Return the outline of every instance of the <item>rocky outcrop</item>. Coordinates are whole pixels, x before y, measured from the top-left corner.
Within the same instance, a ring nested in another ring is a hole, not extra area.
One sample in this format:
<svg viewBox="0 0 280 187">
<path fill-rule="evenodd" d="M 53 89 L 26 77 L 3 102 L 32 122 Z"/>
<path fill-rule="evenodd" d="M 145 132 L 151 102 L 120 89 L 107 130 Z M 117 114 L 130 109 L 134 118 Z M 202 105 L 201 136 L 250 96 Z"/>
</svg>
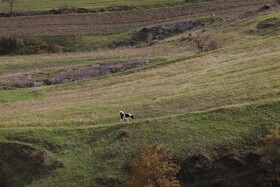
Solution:
<svg viewBox="0 0 280 187">
<path fill-rule="evenodd" d="M 146 27 L 142 29 L 138 32 L 134 34 L 133 38 L 144 42 L 151 42 L 152 40 L 161 39 L 179 33 L 191 30 L 199 26 L 203 26 L 203 24 L 199 21 L 195 21 L 189 20 L 191 21 L 183 21 L 179 22 L 171 23 L 166 24 L 153 27 Z"/>
</svg>

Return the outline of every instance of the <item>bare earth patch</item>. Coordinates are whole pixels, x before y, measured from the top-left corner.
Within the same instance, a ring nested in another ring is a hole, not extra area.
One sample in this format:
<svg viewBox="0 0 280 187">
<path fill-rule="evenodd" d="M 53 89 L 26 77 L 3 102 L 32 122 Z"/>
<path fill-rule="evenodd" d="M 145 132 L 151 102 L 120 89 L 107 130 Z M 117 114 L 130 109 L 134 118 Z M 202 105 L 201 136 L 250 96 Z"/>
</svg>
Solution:
<svg viewBox="0 0 280 187">
<path fill-rule="evenodd" d="M 55 73 L 50 73 L 46 72 L 42 74 L 30 74 L 16 77 L 12 77 L 3 81 L 9 83 L 12 85 L 11 87 L 21 88 L 26 87 L 35 87 L 45 85 L 61 84 L 66 83 L 82 80 L 88 79 L 90 78 L 104 76 L 110 74 L 122 72 L 133 69 L 146 66 L 146 65 L 150 64 L 150 61 L 141 59 L 136 59 L 131 61 L 123 63 L 119 62 L 113 62 L 101 64 L 97 64 L 81 67 L 74 68 L 64 69 Z"/>
</svg>

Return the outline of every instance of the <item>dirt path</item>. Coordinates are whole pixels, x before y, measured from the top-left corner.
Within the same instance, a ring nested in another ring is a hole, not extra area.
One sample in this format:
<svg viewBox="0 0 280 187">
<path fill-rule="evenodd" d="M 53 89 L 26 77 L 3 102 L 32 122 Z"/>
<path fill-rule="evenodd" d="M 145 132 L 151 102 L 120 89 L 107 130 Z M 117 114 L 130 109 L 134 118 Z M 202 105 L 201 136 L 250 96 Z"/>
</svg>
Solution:
<svg viewBox="0 0 280 187">
<path fill-rule="evenodd" d="M 255 101 L 244 103 L 226 105 L 218 107 L 211 108 L 204 110 L 199 111 L 189 112 L 178 114 L 173 114 L 169 115 L 150 118 L 142 119 L 128 123 L 124 123 L 121 126 L 119 122 L 110 124 L 100 125 L 95 125 L 73 126 L 58 126 L 60 127 L 54 126 L 48 126 L 50 127 L 42 126 L 36 126 L 16 127 L 0 127 L 0 131 L 13 130 L 61 130 L 59 129 L 66 130 L 72 130 L 87 129 L 96 128 L 111 127 L 116 126 L 125 127 L 128 125 L 138 125 L 144 122 L 154 120 L 168 118 L 176 117 L 189 114 L 203 114 L 211 112 L 219 111 L 223 109 L 224 110 L 228 110 L 233 109 L 250 106 L 254 106 L 259 105 L 263 103 L 264 104 L 277 101 L 277 102 L 280 101 L 280 98 L 275 100 L 273 99 L 268 99 L 261 101 Z M 266 124 L 278 124 L 278 122 L 272 121 L 271 122 L 267 121 Z"/>
</svg>

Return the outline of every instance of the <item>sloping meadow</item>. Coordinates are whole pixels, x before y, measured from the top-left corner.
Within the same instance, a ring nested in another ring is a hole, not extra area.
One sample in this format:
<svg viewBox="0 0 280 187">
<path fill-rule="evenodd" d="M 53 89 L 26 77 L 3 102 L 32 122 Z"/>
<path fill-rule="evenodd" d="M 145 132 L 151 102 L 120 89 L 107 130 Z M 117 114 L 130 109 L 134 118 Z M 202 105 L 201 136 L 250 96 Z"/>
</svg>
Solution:
<svg viewBox="0 0 280 187">
<path fill-rule="evenodd" d="M 246 165 L 241 158 L 246 158 L 250 154 L 256 155 L 256 150 L 260 141 L 260 137 L 264 137 L 268 128 L 279 127 L 280 121 L 280 66 L 279 62 L 280 36 L 278 30 L 264 35 L 252 32 L 260 22 L 273 17 L 279 18 L 279 12 L 254 18 L 249 18 L 234 24 L 211 28 L 196 30 L 191 34 L 205 33 L 210 36 L 218 36 L 224 40 L 224 46 L 218 50 L 200 52 L 184 47 L 190 44 L 188 40 L 181 40 L 190 34 L 184 33 L 159 41 L 152 46 L 144 46 L 137 48 L 106 50 L 97 52 L 73 55 L 36 56 L 4 57 L 3 67 L 9 68 L 9 60 L 16 67 L 21 62 L 27 65 L 14 70 L 2 71 L 2 77 L 12 77 L 23 72 L 41 72 L 45 67 L 44 61 L 51 62 L 49 67 L 79 67 L 80 63 L 87 65 L 102 61 L 116 59 L 123 61 L 130 59 L 146 59 L 154 63 L 141 68 L 96 78 L 92 78 L 64 84 L 0 91 L 0 136 L 2 151 L 12 144 L 11 152 L 8 151 L 6 157 L 0 157 L 2 165 L 13 153 L 37 155 L 40 161 L 45 156 L 59 165 L 47 165 L 46 173 L 38 175 L 35 170 L 31 170 L 34 181 L 27 180 L 20 172 L 16 180 L 17 184 L 29 184 L 29 186 L 124 186 L 130 171 L 131 165 L 140 148 L 147 144 L 160 144 L 171 151 L 175 163 L 181 165 L 182 171 L 179 176 L 182 184 L 201 186 L 206 183 L 215 185 L 217 181 L 234 180 L 247 175 Z M 228 160 L 237 164 L 242 173 L 230 173 L 224 178 L 217 172 L 216 178 L 209 179 L 211 175 L 201 175 L 203 178 L 191 177 L 190 172 L 187 170 L 191 151 L 195 147 L 202 147 L 204 155 L 208 163 L 218 163 L 223 167 Z M 126 124 L 119 125 L 119 110 L 132 113 L 136 119 Z M 5 169 L 10 172 L 19 167 L 23 170 L 22 165 L 6 164 Z M 62 58 L 72 59 L 66 61 Z"/>
</svg>

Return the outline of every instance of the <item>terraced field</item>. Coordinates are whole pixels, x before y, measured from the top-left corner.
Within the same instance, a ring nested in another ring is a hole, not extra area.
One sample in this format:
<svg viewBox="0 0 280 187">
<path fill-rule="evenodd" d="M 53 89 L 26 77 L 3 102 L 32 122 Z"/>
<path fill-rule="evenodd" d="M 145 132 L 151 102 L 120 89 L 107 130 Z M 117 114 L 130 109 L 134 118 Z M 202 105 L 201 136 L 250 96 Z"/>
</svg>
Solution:
<svg viewBox="0 0 280 187">
<path fill-rule="evenodd" d="M 250 10 L 259 7 L 265 3 L 272 3 L 274 0 L 261 0 L 245 1 L 239 0 L 237 1 L 228 1 L 224 3 L 211 3 L 197 4 L 178 7 L 154 10 L 121 12 L 96 14 L 82 14 L 54 16 L 55 15 L 47 16 L 22 17 L 8 18 L 1 18 L 0 27 L 0 35 L 32 36 L 53 35 L 74 35 L 97 34 L 111 34 L 123 32 L 128 30 L 159 23 L 167 22 L 177 20 L 188 19 L 213 13 L 224 13 L 229 14 L 233 12 L 238 15 L 241 9 Z"/>
<path fill-rule="evenodd" d="M 186 6 L 168 9 L 146 11 L 148 17 L 141 17 L 141 11 L 137 12 L 79 15 L 65 15 L 53 17 L 61 21 L 66 17 L 74 17 L 69 23 L 77 26 L 80 17 L 99 17 L 93 21 L 98 27 L 97 33 L 102 33 L 102 23 L 114 28 L 113 22 L 116 15 L 125 15 L 117 23 L 121 25 L 135 23 L 134 28 L 174 20 L 189 20 L 189 16 L 197 19 L 219 17 L 219 21 L 197 27 L 186 32 L 174 33 L 162 38 L 132 46 L 101 49 L 89 52 L 8 56 L 0 56 L 0 123 L 0 165 L 0 185 L 13 186 L 90 186 L 102 187 L 126 185 L 133 161 L 143 145 L 159 144 L 171 151 L 174 162 L 182 166 L 178 176 L 181 186 L 254 186 L 267 184 L 273 186 L 280 184 L 264 180 L 264 174 L 259 155 L 255 152 L 260 145 L 260 138 L 266 134 L 268 129 L 280 127 L 280 21 L 279 5 L 272 5 L 263 11 L 263 1 L 250 1 L 251 5 L 238 1 L 240 5 L 230 2 L 217 4 L 197 4 L 192 6 L 201 7 L 198 12 Z M 194 166 L 189 162 L 191 150 L 198 147 L 203 150 L 203 159 L 208 158 L 207 163 L 212 164 L 206 171 L 201 168 L 192 172 L 187 169 Z M 12 80 L 28 79 L 32 81 L 44 77 L 50 79 L 62 74 L 67 81 L 52 85 L 50 82 L 24 87 L 11 86 Z M 221 43 L 218 48 L 199 52 L 193 42 L 195 36 L 205 36 Z M 119 110 L 135 114 L 135 119 L 129 123 L 119 124 Z M 88 71 L 101 71 L 102 67 L 109 68 L 108 73 L 76 79 L 79 73 Z M 52 16 L 30 17 L 30 19 L 48 19 Z M 16 17 L 15 22 L 26 18 Z M 33 34 L 44 32 L 35 29 Z M 132 67 L 133 63 L 142 65 Z M 22 33 L 27 32 L 24 26 Z M 121 32 L 116 29 L 111 32 Z M 226 15 L 225 10 L 230 10 Z M 223 10 L 218 9 L 224 6 Z"/>
</svg>

